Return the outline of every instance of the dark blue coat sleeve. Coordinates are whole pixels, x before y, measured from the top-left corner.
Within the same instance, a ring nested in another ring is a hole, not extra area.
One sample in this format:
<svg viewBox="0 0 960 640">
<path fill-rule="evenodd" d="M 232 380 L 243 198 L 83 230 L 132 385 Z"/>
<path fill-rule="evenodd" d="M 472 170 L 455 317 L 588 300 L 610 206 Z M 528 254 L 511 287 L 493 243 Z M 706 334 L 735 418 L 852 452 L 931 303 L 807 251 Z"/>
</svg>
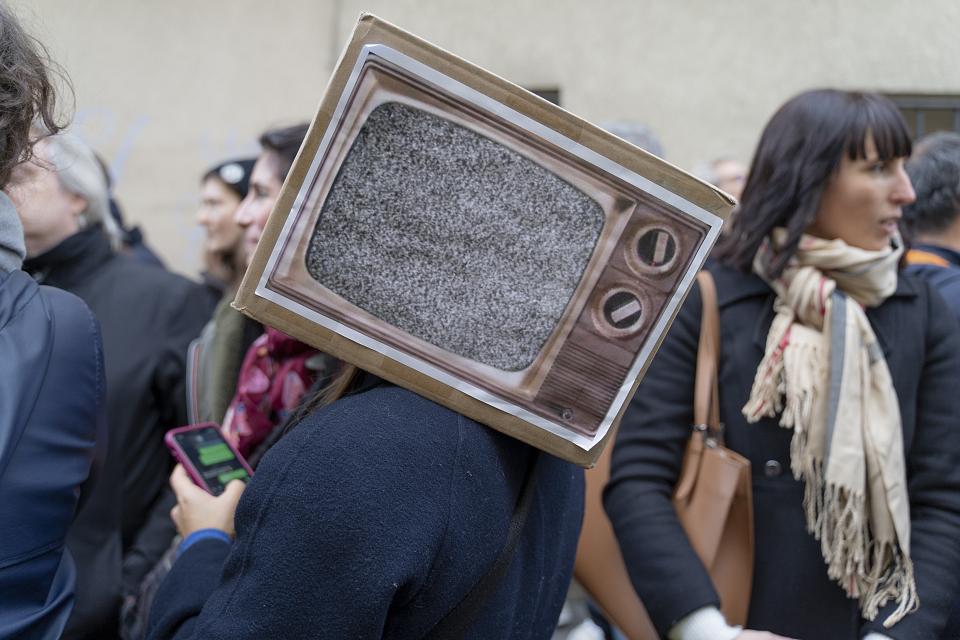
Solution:
<svg viewBox="0 0 960 640">
<path fill-rule="evenodd" d="M 201 637 L 194 634 L 196 619 L 202 609 L 204 604 L 219 584 L 224 562 L 230 550 L 230 546 L 222 541 L 209 539 L 196 542 L 179 557 L 167 577 L 154 602 L 153 610 L 157 615 L 151 622 L 151 637 L 167 638 L 180 637 Z"/>
<path fill-rule="evenodd" d="M 98 325 L 89 309 L 79 299 L 65 292 L 39 288 L 27 275 L 17 272 L 0 284 L 0 361 L 11 376 L 0 376 L 0 530 L 0 638 L 58 638 L 72 607 L 77 574 L 71 557 L 63 542 L 75 513 L 81 489 L 87 481 L 98 450 L 105 449 L 104 386 L 102 352 Z M 18 285 L 16 299 L 10 299 L 12 286 Z M 3 436 L 15 430 L 13 439 Z"/>
</svg>

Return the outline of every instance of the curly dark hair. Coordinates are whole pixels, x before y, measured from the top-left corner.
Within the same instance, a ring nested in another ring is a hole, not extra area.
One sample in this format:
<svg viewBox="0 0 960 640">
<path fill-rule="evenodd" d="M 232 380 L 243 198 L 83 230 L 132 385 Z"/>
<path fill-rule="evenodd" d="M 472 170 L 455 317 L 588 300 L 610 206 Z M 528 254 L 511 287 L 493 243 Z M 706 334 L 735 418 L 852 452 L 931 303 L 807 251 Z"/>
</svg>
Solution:
<svg viewBox="0 0 960 640">
<path fill-rule="evenodd" d="M 45 47 L 37 40 L 25 31 L 10 9 L 0 0 L 0 188 L 6 185 L 15 166 L 31 157 L 33 146 L 40 137 L 56 133 L 64 128 L 66 123 L 61 123 L 56 112 L 56 97 L 51 75 L 61 77 L 69 88 L 66 76 L 51 60 Z M 33 133 L 33 126 L 44 133 L 40 136 Z"/>
</svg>

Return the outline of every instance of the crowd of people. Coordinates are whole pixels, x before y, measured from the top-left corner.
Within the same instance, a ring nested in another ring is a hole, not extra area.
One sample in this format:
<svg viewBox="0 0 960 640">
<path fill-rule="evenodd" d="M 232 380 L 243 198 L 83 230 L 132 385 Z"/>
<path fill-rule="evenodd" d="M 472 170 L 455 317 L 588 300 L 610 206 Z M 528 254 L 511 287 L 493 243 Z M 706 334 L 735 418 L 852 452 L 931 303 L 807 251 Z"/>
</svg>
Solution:
<svg viewBox="0 0 960 640">
<path fill-rule="evenodd" d="M 59 119 L 47 53 L 0 1 L 0 487 L 0 637 L 108 640 L 214 638 L 622 638 L 592 603 L 568 629 L 560 613 L 569 594 L 583 511 L 583 471 L 250 319 L 230 306 L 305 135 L 306 124 L 264 131 L 258 157 L 227 159 L 198 174 L 204 270 L 198 282 L 169 272 L 136 231 L 125 228 L 106 164 Z M 749 170 L 730 157 L 716 158 L 695 173 L 740 199 L 706 268 L 716 285 L 720 324 L 719 409 L 726 445 L 751 461 L 755 551 L 748 616 L 741 626 L 725 617 L 717 590 L 670 502 L 691 433 L 703 296 L 693 287 L 621 420 L 603 500 L 631 580 L 659 636 L 675 640 L 790 639 L 821 640 L 960 639 L 960 428 L 960 197 L 960 133 L 937 133 L 914 143 L 896 106 L 878 94 L 822 89 L 788 99 L 764 127 Z M 205 492 L 169 454 L 163 434 L 177 426 L 213 422 L 256 471 L 249 484 L 233 479 L 219 496 Z M 659 154 L 663 149 L 647 127 L 617 123 L 608 128 Z"/>
</svg>

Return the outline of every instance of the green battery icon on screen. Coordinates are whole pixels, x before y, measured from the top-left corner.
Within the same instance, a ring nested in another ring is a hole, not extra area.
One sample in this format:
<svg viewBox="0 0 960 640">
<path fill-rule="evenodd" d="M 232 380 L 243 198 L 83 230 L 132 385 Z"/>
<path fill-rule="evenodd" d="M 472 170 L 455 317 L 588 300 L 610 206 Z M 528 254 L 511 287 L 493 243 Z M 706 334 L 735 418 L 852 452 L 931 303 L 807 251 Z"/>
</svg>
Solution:
<svg viewBox="0 0 960 640">
<path fill-rule="evenodd" d="M 234 455 L 227 444 L 223 443 L 216 444 L 198 448 L 198 451 L 201 464 L 205 466 L 210 466 L 234 459 Z"/>
<path fill-rule="evenodd" d="M 236 469 L 220 474 L 217 478 L 220 483 L 225 485 L 233 479 L 246 479 L 248 475 L 245 469 Z"/>
</svg>

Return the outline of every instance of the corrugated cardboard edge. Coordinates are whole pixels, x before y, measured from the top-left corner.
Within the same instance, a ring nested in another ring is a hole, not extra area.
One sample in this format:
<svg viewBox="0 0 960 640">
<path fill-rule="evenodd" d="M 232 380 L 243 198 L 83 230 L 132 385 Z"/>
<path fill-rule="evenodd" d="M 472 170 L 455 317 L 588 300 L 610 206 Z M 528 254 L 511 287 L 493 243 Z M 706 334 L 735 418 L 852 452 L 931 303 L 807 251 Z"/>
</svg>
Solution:
<svg viewBox="0 0 960 640">
<path fill-rule="evenodd" d="M 362 368 L 542 450 L 585 467 L 591 467 L 606 445 L 614 436 L 623 412 L 630 403 L 625 403 L 606 436 L 588 451 L 458 391 L 452 389 L 327 330 L 321 330 L 294 313 L 256 296 L 255 291 L 270 255 L 331 119 L 337 103 L 350 75 L 352 64 L 342 64 L 356 59 L 365 44 L 385 44 L 427 64 L 460 82 L 490 96 L 679 195 L 713 214 L 724 217 L 734 203 L 729 196 L 666 162 L 628 143 L 513 84 L 368 13 L 363 13 L 339 61 L 301 148 L 292 166 L 233 303 L 234 308 L 319 349 L 349 361 Z M 646 365 L 633 385 L 631 397 L 646 370 Z"/>
</svg>

